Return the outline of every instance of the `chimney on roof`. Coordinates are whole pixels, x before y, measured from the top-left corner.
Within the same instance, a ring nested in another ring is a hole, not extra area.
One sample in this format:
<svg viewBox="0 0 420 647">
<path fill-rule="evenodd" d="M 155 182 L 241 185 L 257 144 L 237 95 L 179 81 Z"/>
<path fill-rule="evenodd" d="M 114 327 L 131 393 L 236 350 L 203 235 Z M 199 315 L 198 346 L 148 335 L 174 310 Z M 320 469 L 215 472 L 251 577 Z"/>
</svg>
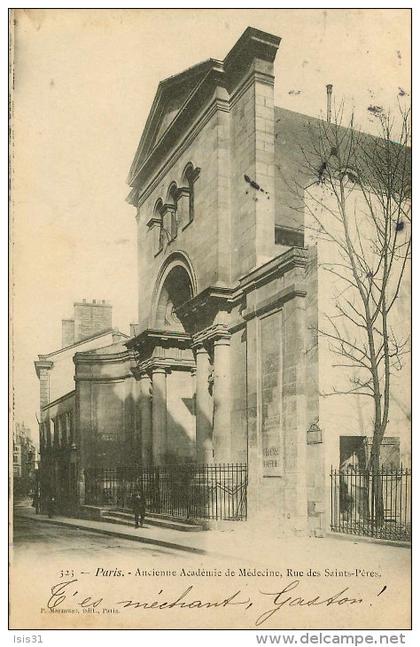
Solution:
<svg viewBox="0 0 420 647">
<path fill-rule="evenodd" d="M 327 123 L 331 123 L 331 107 L 332 95 L 333 85 L 332 84 L 328 84 L 326 85 L 327 93 Z"/>
<path fill-rule="evenodd" d="M 90 302 L 83 298 L 83 301 L 74 303 L 74 315 L 72 320 L 63 320 L 63 346 L 78 342 L 93 336 L 112 329 L 112 305 L 104 300 L 94 300 Z"/>
</svg>

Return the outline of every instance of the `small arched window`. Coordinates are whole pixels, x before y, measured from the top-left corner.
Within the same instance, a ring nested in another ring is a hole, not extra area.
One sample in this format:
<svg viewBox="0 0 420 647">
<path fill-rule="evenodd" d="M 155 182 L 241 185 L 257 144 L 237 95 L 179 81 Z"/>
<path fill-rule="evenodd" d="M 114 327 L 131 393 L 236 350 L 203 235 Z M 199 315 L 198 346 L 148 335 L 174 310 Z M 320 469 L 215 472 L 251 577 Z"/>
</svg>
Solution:
<svg viewBox="0 0 420 647">
<path fill-rule="evenodd" d="M 173 182 L 168 189 L 168 193 L 167 202 L 164 206 L 164 219 L 166 216 L 166 227 L 168 234 L 168 239 L 173 240 L 177 235 L 177 212 L 178 190 L 177 186 L 175 182 Z"/>
<path fill-rule="evenodd" d="M 155 254 L 159 253 L 163 247 L 163 221 L 162 217 L 163 203 L 160 197 L 155 204 L 152 218 L 149 222 L 151 228 L 155 231 L 154 238 L 154 242 Z"/>
<path fill-rule="evenodd" d="M 184 226 L 186 226 L 194 220 L 195 214 L 195 194 L 194 185 L 199 176 L 200 170 L 198 167 L 194 167 L 190 161 L 185 168 L 182 177 L 183 188 L 179 190 L 184 200 L 184 206 L 183 210 L 184 214 Z"/>
<path fill-rule="evenodd" d="M 186 185 L 188 189 L 189 193 L 189 203 L 188 218 L 188 222 L 192 222 L 194 218 L 194 169 L 192 164 L 188 164 L 184 172 L 184 176 L 186 181 Z"/>
</svg>

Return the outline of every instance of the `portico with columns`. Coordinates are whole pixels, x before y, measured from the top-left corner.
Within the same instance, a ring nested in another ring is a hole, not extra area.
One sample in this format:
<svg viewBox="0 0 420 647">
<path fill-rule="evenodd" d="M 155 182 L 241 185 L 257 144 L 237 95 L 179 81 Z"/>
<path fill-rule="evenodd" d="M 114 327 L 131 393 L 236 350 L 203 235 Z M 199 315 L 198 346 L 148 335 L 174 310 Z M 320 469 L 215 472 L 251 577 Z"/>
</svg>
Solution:
<svg viewBox="0 0 420 647">
<path fill-rule="evenodd" d="M 231 335 L 227 322 L 228 300 L 231 290 L 212 288 L 176 307 L 171 300 L 171 274 L 163 273 L 163 289 L 157 292 L 156 323 L 164 311 L 166 329 L 150 328 L 125 343 L 134 358 L 132 372 L 140 386 L 139 411 L 141 434 L 141 451 L 142 463 L 146 465 L 164 465 L 174 461 L 191 462 L 200 464 L 229 463 L 233 459 L 230 435 L 231 425 L 231 354 L 230 343 Z M 177 263 L 176 280 L 179 289 L 180 267 Z M 188 275 L 186 269 L 183 276 L 187 280 Z"/>
</svg>

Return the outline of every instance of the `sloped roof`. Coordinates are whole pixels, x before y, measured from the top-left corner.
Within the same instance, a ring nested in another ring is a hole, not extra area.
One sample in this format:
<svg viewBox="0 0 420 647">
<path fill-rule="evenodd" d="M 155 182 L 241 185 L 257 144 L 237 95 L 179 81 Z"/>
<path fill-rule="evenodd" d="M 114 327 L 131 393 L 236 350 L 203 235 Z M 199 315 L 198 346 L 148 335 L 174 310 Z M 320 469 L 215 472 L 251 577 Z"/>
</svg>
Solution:
<svg viewBox="0 0 420 647">
<path fill-rule="evenodd" d="M 69 345 L 50 352 L 46 354 L 41 354 L 37 357 L 44 359 L 48 359 L 53 357 L 57 355 L 70 349 L 75 349 L 79 346 L 86 343 L 109 335 L 118 330 L 113 328 L 108 328 L 108 329 L 77 341 Z M 118 333 L 123 335 L 125 333 Z"/>
<path fill-rule="evenodd" d="M 326 150 L 324 158 L 319 152 L 319 139 L 327 126 L 324 120 L 275 106 L 275 153 L 276 175 L 275 187 L 276 195 L 276 217 L 280 223 L 286 223 L 292 227 L 302 226 L 302 218 L 299 214 L 302 210 L 303 188 L 318 180 L 316 170 L 325 161 L 333 167 L 334 171 L 338 172 L 337 161 L 332 150 Z M 338 126 L 338 135 L 344 149 L 347 145 L 350 149 L 350 136 L 356 137 L 353 150 L 347 161 L 347 170 L 355 169 L 362 174 L 364 182 L 376 187 L 386 180 L 386 164 L 394 170 L 392 179 L 396 187 L 396 192 L 401 191 L 401 181 L 406 185 L 407 197 L 411 194 L 410 178 L 411 174 L 411 149 L 394 142 L 389 145 L 390 160 L 386 161 L 383 148 L 387 145 L 381 137 L 342 126 Z M 326 138 L 323 143 L 328 149 Z"/>
</svg>

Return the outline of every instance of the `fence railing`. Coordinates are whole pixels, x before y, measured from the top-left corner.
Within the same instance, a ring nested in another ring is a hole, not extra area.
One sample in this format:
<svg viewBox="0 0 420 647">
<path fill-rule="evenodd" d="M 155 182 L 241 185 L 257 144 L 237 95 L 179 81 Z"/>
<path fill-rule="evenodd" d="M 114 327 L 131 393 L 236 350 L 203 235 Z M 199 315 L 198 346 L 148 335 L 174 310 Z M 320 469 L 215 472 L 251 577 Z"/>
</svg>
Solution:
<svg viewBox="0 0 420 647">
<path fill-rule="evenodd" d="M 133 495 L 136 490 L 140 489 L 145 499 L 147 511 L 185 519 L 244 520 L 247 515 L 247 464 L 237 464 L 175 465 L 142 468 L 138 467 L 95 468 L 85 470 L 85 503 L 89 505 L 117 507 L 130 509 Z"/>
<path fill-rule="evenodd" d="M 407 541 L 411 541 L 411 470 L 403 468 L 382 468 L 378 473 L 371 470 L 363 470 L 349 465 L 344 470 L 331 469 L 331 529 L 335 532 L 364 535 L 377 538 Z"/>
</svg>

